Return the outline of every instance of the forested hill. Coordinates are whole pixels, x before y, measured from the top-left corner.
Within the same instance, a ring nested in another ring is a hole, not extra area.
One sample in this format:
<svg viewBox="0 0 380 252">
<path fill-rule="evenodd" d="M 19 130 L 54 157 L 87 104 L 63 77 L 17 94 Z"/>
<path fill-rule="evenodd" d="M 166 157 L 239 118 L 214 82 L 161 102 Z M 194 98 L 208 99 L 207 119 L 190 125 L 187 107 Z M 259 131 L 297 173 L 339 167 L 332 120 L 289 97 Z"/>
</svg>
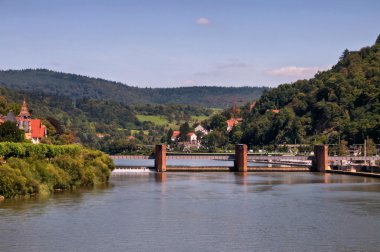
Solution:
<svg viewBox="0 0 380 252">
<path fill-rule="evenodd" d="M 84 98 L 104 100 L 110 100 L 130 105 L 133 104 L 144 104 L 148 103 L 165 104 L 173 103 L 182 104 L 196 105 L 208 107 L 217 107 L 224 108 L 231 105 L 232 97 L 236 97 L 238 102 L 245 102 L 259 98 L 262 93 L 266 88 L 262 87 L 206 87 L 208 86 L 196 87 L 164 88 L 140 88 L 129 86 L 119 83 L 96 78 L 92 78 L 79 75 L 56 72 L 43 69 L 14 70 L 0 71 L 0 86 L 21 90 L 28 92 L 38 92 L 53 95 L 70 97 L 75 100 Z"/>
<path fill-rule="evenodd" d="M 318 142 L 337 143 L 339 139 L 344 139 L 351 143 L 363 143 L 364 139 L 368 137 L 378 142 L 380 138 L 380 35 L 372 47 L 365 47 L 357 51 L 344 51 L 337 64 L 327 71 L 319 73 L 312 79 L 298 81 L 292 84 L 285 84 L 264 93 L 253 111 L 249 113 L 246 107 L 245 121 L 243 126 L 244 134 L 243 138 L 246 143 L 255 144 Z M 276 108 L 280 109 L 279 114 L 272 110 Z"/>
</svg>

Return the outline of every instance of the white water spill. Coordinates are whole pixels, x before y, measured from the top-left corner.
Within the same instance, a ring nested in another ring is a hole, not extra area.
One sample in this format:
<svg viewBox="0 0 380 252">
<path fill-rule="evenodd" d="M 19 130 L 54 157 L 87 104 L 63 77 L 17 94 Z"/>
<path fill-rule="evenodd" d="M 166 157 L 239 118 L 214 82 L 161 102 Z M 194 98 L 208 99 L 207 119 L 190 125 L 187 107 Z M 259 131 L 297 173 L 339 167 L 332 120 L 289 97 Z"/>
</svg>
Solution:
<svg viewBox="0 0 380 252">
<path fill-rule="evenodd" d="M 148 169 L 150 168 L 142 167 L 140 168 L 117 168 L 112 171 L 112 175 L 122 174 L 133 173 L 150 173 L 155 171 Z"/>
</svg>

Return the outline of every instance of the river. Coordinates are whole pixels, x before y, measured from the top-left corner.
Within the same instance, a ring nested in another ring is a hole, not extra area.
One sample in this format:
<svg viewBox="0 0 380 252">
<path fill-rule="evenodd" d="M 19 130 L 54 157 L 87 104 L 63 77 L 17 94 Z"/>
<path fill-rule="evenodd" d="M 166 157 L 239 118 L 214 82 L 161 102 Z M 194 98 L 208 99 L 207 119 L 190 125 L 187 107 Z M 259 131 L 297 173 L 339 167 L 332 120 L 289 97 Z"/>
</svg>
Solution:
<svg viewBox="0 0 380 252">
<path fill-rule="evenodd" d="M 49 196 L 18 200 L 7 200 L 0 203 L 0 251 L 380 251 L 380 179 L 329 174 L 307 173 L 249 173 L 245 175 L 234 173 L 176 173 L 158 174 L 153 173 L 113 175 L 108 185 L 91 189 L 81 189 L 71 192 L 62 192 Z"/>
</svg>

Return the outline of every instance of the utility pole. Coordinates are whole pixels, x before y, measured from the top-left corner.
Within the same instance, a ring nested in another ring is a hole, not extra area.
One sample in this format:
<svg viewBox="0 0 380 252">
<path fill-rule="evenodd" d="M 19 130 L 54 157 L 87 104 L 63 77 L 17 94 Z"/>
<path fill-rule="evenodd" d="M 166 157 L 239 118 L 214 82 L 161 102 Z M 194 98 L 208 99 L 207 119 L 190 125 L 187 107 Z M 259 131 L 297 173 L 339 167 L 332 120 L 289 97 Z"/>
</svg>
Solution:
<svg viewBox="0 0 380 252">
<path fill-rule="evenodd" d="M 366 161 L 367 153 L 367 145 L 366 147 L 367 143 L 367 141 L 365 138 L 364 143 L 364 164 L 367 165 L 367 159 Z"/>
</svg>

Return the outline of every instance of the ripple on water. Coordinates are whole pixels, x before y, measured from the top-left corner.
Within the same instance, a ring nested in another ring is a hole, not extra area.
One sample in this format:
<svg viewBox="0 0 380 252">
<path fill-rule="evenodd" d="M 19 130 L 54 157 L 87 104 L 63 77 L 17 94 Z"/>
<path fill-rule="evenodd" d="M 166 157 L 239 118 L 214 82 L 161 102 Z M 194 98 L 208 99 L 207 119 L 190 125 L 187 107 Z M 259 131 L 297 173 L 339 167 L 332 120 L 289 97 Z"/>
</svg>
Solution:
<svg viewBox="0 0 380 252">
<path fill-rule="evenodd" d="M 85 189 L 56 194 L 50 197 L 11 201 L 0 203 L 0 251 L 202 251 L 380 251 L 380 243 L 377 232 L 380 228 L 380 180 L 329 174 L 297 173 L 249 173 L 245 175 L 230 173 L 171 173 L 163 174 L 150 173 L 112 176 L 108 186 L 91 190 Z"/>
</svg>

